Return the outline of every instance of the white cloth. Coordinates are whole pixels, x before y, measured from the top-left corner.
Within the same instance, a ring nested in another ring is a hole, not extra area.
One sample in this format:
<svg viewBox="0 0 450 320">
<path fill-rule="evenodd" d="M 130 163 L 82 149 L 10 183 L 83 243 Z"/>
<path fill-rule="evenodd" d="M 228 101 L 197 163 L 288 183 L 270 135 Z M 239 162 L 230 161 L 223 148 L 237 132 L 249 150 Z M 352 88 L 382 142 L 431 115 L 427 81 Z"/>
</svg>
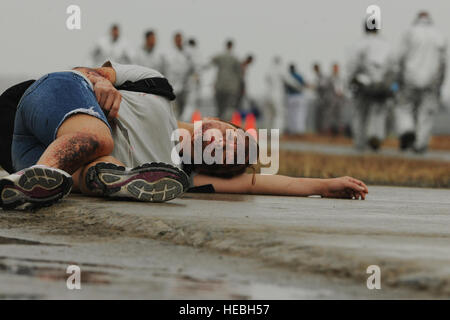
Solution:
<svg viewBox="0 0 450 320">
<path fill-rule="evenodd" d="M 353 51 L 352 51 L 348 60 L 348 74 L 350 78 L 356 77 L 363 83 L 367 85 L 380 83 L 384 81 L 386 76 L 390 72 L 394 72 L 395 66 L 395 60 L 394 55 L 388 43 L 377 34 L 369 34 L 359 42 L 358 42 Z"/>
<path fill-rule="evenodd" d="M 352 120 L 352 127 L 355 147 L 359 149 L 364 149 L 367 145 L 367 141 L 372 138 L 376 138 L 381 141 L 386 137 L 386 120 L 388 112 L 387 103 L 379 103 L 370 101 L 363 99 L 358 99 L 355 104 Z"/>
<path fill-rule="evenodd" d="M 93 51 L 92 58 L 92 62 L 95 67 L 100 66 L 104 61 L 111 60 L 116 61 L 119 63 L 123 63 L 127 64 L 133 62 L 134 54 L 126 40 L 120 38 L 113 42 L 110 36 L 105 36 L 100 38 Z"/>
<path fill-rule="evenodd" d="M 271 123 L 269 123 L 269 128 L 279 129 L 281 134 L 284 130 L 285 124 L 285 94 L 284 81 L 285 73 L 283 69 L 283 65 L 279 62 L 273 62 L 268 71 L 266 75 L 267 95 L 266 99 L 272 112 Z"/>
<path fill-rule="evenodd" d="M 289 133 L 294 134 L 304 134 L 307 130 L 306 121 L 308 113 L 308 105 L 306 102 L 305 96 L 302 94 L 287 94 L 287 106 L 286 129 Z"/>
<path fill-rule="evenodd" d="M 135 62 L 138 66 L 139 65 L 152 69 L 157 70 L 164 75 L 166 71 L 166 63 L 164 55 L 160 53 L 155 49 L 149 50 L 144 47 L 141 47 L 137 52 Z"/>
<path fill-rule="evenodd" d="M 171 104 L 167 99 L 156 95 L 137 92 L 133 92 L 121 90 L 122 98 L 118 115 L 112 126 L 112 133 L 115 145 L 112 155 L 123 163 L 128 167 L 134 167 L 147 162 L 161 162 L 173 164 L 171 153 L 175 143 L 170 141 L 172 133 L 178 126 Z M 119 86 L 128 80 L 135 81 L 151 77 L 163 77 L 160 73 L 154 70 L 140 66 L 132 65 L 123 65 L 111 61 L 112 66 L 116 72 L 116 81 L 115 85 Z"/>
<path fill-rule="evenodd" d="M 401 44 L 400 53 L 400 60 L 403 64 L 402 77 L 406 85 L 421 89 L 436 86 L 440 86 L 442 81 L 445 63 L 446 49 L 446 41 L 444 37 L 434 26 L 428 19 L 419 19 L 417 23 L 408 29 Z"/>
<path fill-rule="evenodd" d="M 185 105 L 179 119 L 185 122 L 190 122 L 193 114 L 195 110 L 200 108 L 201 98 L 201 90 L 202 76 L 201 71 L 204 63 L 203 62 L 200 54 L 197 48 L 190 46 L 186 47 L 186 54 L 191 65 L 191 71 L 189 74 L 186 85 L 186 98 Z"/>
<path fill-rule="evenodd" d="M 439 97 L 434 90 L 413 89 L 406 87 L 402 92 L 401 98 L 397 106 L 394 111 L 397 134 L 400 136 L 406 133 L 415 133 L 414 149 L 421 150 L 427 148 L 431 135 L 434 123 L 435 116 L 439 107 Z"/>
<path fill-rule="evenodd" d="M 185 91 L 188 79 L 189 76 L 192 70 L 192 65 L 188 57 L 184 51 L 176 48 L 168 56 L 167 61 L 167 65 L 166 76 L 169 81 L 173 87 L 175 94 L 179 94 Z"/>
</svg>

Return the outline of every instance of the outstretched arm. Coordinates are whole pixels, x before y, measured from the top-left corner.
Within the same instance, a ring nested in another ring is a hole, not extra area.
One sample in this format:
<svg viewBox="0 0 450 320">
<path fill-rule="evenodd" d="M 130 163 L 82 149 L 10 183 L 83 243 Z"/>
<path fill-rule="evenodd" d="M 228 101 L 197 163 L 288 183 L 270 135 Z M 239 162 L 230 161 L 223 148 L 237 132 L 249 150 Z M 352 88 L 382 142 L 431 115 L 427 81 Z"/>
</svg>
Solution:
<svg viewBox="0 0 450 320">
<path fill-rule="evenodd" d="M 364 199 L 368 192 L 368 188 L 363 182 L 351 177 L 345 177 L 330 179 L 297 178 L 279 175 L 256 175 L 255 184 L 252 184 L 253 174 L 245 174 L 229 179 L 208 176 L 199 174 L 194 177 L 194 185 L 199 186 L 208 184 L 212 184 L 216 192 L 221 193 L 258 194 L 267 195 L 307 196 L 314 195 L 319 195 L 325 197 L 357 199 Z"/>
</svg>

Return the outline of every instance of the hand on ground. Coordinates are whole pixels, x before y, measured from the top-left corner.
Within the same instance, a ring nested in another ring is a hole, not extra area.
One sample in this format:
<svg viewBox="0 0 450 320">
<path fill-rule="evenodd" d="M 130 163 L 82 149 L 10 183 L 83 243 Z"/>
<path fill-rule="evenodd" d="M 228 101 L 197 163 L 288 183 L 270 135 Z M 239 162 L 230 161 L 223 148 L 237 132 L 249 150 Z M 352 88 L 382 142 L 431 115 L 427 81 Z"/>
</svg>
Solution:
<svg viewBox="0 0 450 320">
<path fill-rule="evenodd" d="M 360 199 L 364 200 L 368 193 L 368 189 L 366 185 L 361 181 L 357 179 L 350 177 L 346 176 L 341 178 L 327 179 L 326 184 L 325 190 L 321 193 L 323 197 L 339 198 L 356 199 Z"/>
</svg>

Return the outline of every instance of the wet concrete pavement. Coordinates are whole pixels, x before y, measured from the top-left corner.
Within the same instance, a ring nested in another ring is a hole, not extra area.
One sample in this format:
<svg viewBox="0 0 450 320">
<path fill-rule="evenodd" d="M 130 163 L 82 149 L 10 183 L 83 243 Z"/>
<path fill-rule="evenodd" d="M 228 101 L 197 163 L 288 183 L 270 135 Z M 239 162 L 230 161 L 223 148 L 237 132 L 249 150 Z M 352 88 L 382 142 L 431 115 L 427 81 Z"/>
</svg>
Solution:
<svg viewBox="0 0 450 320">
<path fill-rule="evenodd" d="M 122 201 L 110 201 L 73 195 L 63 202 L 33 213 L 14 211 L 0 213 L 0 298 L 78 298 L 223 299 L 253 299 L 408 298 L 450 298 L 450 190 L 380 187 L 371 187 L 367 201 L 287 197 L 231 195 L 190 194 L 166 204 L 153 204 Z M 82 290 L 68 290 L 66 286 L 66 267 L 71 264 L 79 265 L 82 272 Z M 381 270 L 381 290 L 368 290 L 366 286 L 367 275 L 366 270 L 369 265 L 378 265 Z"/>
<path fill-rule="evenodd" d="M 417 153 L 410 151 L 403 152 L 394 148 L 384 147 L 376 152 L 369 150 L 360 151 L 349 145 L 342 145 L 320 144 L 307 142 L 291 141 L 282 141 L 280 144 L 280 149 L 287 151 L 312 152 L 335 155 L 359 155 L 382 156 L 422 160 L 431 160 L 446 161 L 450 162 L 450 151 L 438 150 L 429 150 L 425 153 Z"/>
</svg>

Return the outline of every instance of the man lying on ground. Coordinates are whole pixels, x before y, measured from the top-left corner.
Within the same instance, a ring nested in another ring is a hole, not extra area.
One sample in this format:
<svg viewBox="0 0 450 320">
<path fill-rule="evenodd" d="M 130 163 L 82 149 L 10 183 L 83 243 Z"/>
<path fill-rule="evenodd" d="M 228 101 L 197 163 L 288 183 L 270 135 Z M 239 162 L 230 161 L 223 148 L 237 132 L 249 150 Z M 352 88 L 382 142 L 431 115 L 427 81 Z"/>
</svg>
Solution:
<svg viewBox="0 0 450 320">
<path fill-rule="evenodd" d="M 41 123 L 55 122 L 44 110 L 49 103 L 47 97 L 64 96 L 65 104 L 77 106 L 62 114 L 57 125 L 42 129 L 44 136 L 51 136 L 53 131 L 56 139 L 50 141 L 47 149 L 35 142 L 32 149 L 22 144 L 19 138 L 22 118 L 16 126 L 13 147 L 13 166 L 18 170 L 31 166 L 35 163 L 47 165 L 52 174 L 69 181 L 69 176 L 56 169 L 62 169 L 72 174 L 76 189 L 85 194 L 109 196 L 131 197 L 139 200 L 156 201 L 160 201 L 173 199 L 184 192 L 188 186 L 187 179 L 182 171 L 174 169 L 172 164 L 172 151 L 175 145 L 171 138 L 173 131 L 179 127 L 187 130 L 194 136 L 192 124 L 177 123 L 168 100 L 157 95 L 115 90 L 112 85 L 120 86 L 126 81 L 137 81 L 145 78 L 162 77 L 158 72 L 143 67 L 108 63 L 101 68 L 95 69 L 79 68 L 70 73 L 45 75 L 26 92 L 19 106 L 18 113 L 33 130 L 26 128 L 30 139 L 35 140 L 40 132 L 33 127 L 33 113 L 48 116 L 40 119 Z M 299 196 L 320 195 L 328 197 L 365 198 L 368 191 L 364 183 L 351 177 L 331 179 L 310 179 L 246 174 L 245 169 L 251 164 L 247 156 L 245 163 L 230 165 L 206 164 L 192 165 L 190 170 L 199 174 L 191 174 L 190 186 L 212 185 L 214 192 L 289 195 Z M 1 181 L 2 207 L 12 207 L 24 202 L 38 202 L 44 197 L 40 194 L 26 194 L 16 191 L 26 185 L 13 175 Z M 76 78 L 77 91 L 62 85 L 44 86 L 45 90 L 38 90 L 51 77 Z M 203 126 L 220 130 L 225 136 L 226 130 L 238 130 L 234 126 L 225 122 L 211 119 L 203 121 Z M 56 188 L 40 180 L 35 173 L 39 168 L 32 167 L 28 172 L 35 186 L 51 192 Z M 14 202 L 9 201 L 7 197 L 3 197 L 5 186 L 12 192 L 16 192 Z M 57 192 L 60 198 L 69 193 L 66 188 Z M 42 100 L 28 102 L 30 94 Z M 107 122 L 100 105 L 108 116 L 112 125 Z M 150 162 L 164 162 L 164 166 L 156 166 Z M 23 112 L 28 104 L 32 110 Z M 80 106 L 85 108 L 79 113 Z"/>
<path fill-rule="evenodd" d="M 110 155 L 114 148 L 114 143 L 111 133 L 111 127 L 99 103 L 108 107 L 111 120 L 115 115 L 121 103 L 121 96 L 112 86 L 111 81 L 93 71 L 83 73 L 76 70 L 52 73 L 44 76 L 31 85 L 24 93 L 17 108 L 12 145 L 12 161 L 14 169 L 19 172 L 3 178 L 0 182 L 1 205 L 4 209 L 13 208 L 26 202 L 47 206 L 69 194 L 73 183 L 71 175 L 77 172 L 74 178 L 78 178 L 79 168 L 102 161 L 102 158 Z M 118 187 L 117 195 L 152 201 L 167 201 L 179 196 L 187 189 L 188 183 L 186 174 L 168 163 L 156 163 L 147 165 L 144 169 L 133 172 L 134 176 L 144 175 L 143 179 L 131 179 L 124 184 L 124 188 Z M 153 194 L 153 189 L 164 190 Z M 108 72 L 109 68 L 103 68 L 103 72 Z M 123 113 L 128 109 L 124 106 Z"/>
</svg>

